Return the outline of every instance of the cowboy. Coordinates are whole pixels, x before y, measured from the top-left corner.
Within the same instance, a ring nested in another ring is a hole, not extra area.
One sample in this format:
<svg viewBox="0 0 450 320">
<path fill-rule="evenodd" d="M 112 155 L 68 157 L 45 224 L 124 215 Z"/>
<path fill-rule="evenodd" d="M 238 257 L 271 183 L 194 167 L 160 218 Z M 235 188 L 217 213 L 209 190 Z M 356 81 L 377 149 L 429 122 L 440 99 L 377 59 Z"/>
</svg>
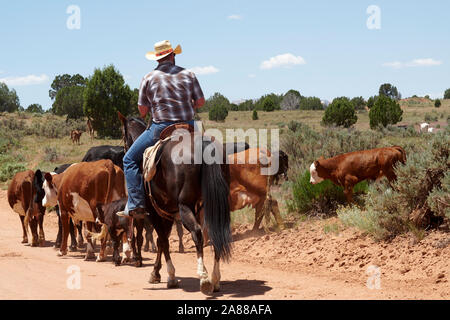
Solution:
<svg viewBox="0 0 450 320">
<path fill-rule="evenodd" d="M 158 67 L 144 77 L 141 83 L 139 91 L 138 108 L 142 119 L 151 111 L 152 121 L 151 126 L 143 132 L 126 153 L 123 159 L 124 170 L 128 192 L 128 202 L 125 211 L 118 212 L 118 216 L 125 216 L 141 218 L 146 214 L 145 205 L 145 195 L 143 177 L 140 167 L 145 149 L 156 144 L 163 129 L 175 123 L 184 122 L 194 126 L 194 111 L 204 105 L 205 101 L 200 85 L 194 73 L 175 65 L 175 55 L 180 54 L 182 50 L 179 44 L 174 50 L 168 39 L 155 44 L 155 50 L 146 54 L 146 59 L 158 61 Z"/>
</svg>

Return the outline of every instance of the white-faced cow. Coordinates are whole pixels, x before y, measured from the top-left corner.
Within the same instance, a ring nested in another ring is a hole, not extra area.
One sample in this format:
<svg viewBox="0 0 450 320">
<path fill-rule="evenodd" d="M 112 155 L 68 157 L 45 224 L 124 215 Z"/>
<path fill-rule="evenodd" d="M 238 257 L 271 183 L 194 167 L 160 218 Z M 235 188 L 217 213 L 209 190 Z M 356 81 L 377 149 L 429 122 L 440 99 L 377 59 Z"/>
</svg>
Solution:
<svg viewBox="0 0 450 320">
<path fill-rule="evenodd" d="M 332 158 L 326 159 L 321 158 L 313 162 L 310 167 L 310 183 L 315 184 L 327 179 L 331 180 L 335 184 L 344 187 L 344 193 L 349 203 L 352 203 L 353 187 L 359 182 L 365 180 L 377 180 L 384 176 L 390 181 L 396 179 L 394 168 L 397 162 L 406 163 L 406 152 L 402 147 L 398 146 L 388 147 L 352 152 L 336 156 Z"/>
<path fill-rule="evenodd" d="M 27 171 L 16 173 L 9 186 L 7 194 L 9 203 L 12 209 L 17 213 L 18 213 L 21 221 L 23 233 L 23 238 L 22 243 L 28 243 L 27 229 L 29 224 L 32 234 L 32 246 L 44 246 L 45 242 L 45 236 L 43 228 L 43 222 L 45 210 L 41 203 L 44 196 L 44 192 L 42 188 L 43 176 L 40 170 L 34 172 L 31 170 L 27 170 Z M 39 237 L 37 232 L 38 226 L 39 224 Z"/>
<path fill-rule="evenodd" d="M 42 204 L 47 207 L 52 206 L 59 205 L 63 230 L 63 237 L 60 250 L 58 255 L 62 256 L 67 254 L 67 243 L 69 227 L 69 216 L 75 221 L 81 221 L 86 222 L 87 231 L 92 231 L 93 227 L 96 222 L 103 224 L 102 229 L 106 230 L 102 209 L 102 205 L 126 197 L 124 173 L 119 167 L 114 165 L 111 160 L 100 160 L 95 162 L 85 162 L 74 164 L 60 174 L 53 174 L 49 173 L 45 174 L 45 181 L 43 185 L 45 195 Z M 86 260 L 95 257 L 91 238 L 89 234 L 85 235 L 88 243 L 87 248 Z M 99 261 L 103 260 L 105 252 L 103 246 L 98 257 Z"/>
</svg>

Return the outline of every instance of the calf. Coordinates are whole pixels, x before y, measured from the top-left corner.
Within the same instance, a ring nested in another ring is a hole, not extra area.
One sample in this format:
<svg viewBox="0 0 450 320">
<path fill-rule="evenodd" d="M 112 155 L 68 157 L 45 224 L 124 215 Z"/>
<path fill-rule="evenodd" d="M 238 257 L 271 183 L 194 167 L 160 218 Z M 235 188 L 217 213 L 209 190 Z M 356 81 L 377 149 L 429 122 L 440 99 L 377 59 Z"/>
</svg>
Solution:
<svg viewBox="0 0 450 320">
<path fill-rule="evenodd" d="M 365 180 L 377 180 L 384 176 L 390 181 L 396 179 L 394 168 L 397 162 L 406 163 L 406 153 L 402 147 L 398 146 L 388 147 L 352 152 L 340 155 L 327 159 L 322 158 L 313 162 L 310 167 L 310 183 L 316 184 L 326 179 L 330 180 L 335 184 L 343 187 L 348 204 L 352 202 L 353 188 L 358 182 Z"/>
<path fill-rule="evenodd" d="M 126 196 L 125 187 L 125 181 L 123 172 L 119 167 L 114 165 L 111 160 L 100 160 L 95 162 L 84 162 L 75 164 L 66 169 L 66 171 L 60 174 L 45 174 L 45 180 L 43 187 L 45 191 L 45 195 L 42 201 L 43 205 L 47 207 L 58 204 L 60 208 L 63 236 L 60 250 L 58 255 L 62 256 L 67 254 L 67 243 L 69 224 L 69 216 L 76 221 L 82 221 L 86 222 L 88 231 L 92 231 L 95 222 L 99 222 L 103 224 L 102 229 L 103 233 L 105 229 L 103 212 L 101 206 Z M 94 257 L 92 241 L 88 234 L 87 239 L 88 244 L 87 249 L 86 260 Z M 102 260 L 105 252 L 101 251 L 97 259 Z"/>
<path fill-rule="evenodd" d="M 125 154 L 125 149 L 121 146 L 101 145 L 103 146 L 98 146 L 90 148 L 85 155 L 82 160 L 82 162 L 90 162 L 97 161 L 103 159 L 110 159 L 114 164 L 118 166 L 123 170 L 123 158 Z"/>
<path fill-rule="evenodd" d="M 72 130 L 71 133 L 71 139 L 73 144 L 80 144 L 80 138 L 82 134 L 82 131 L 76 130 Z"/>
<path fill-rule="evenodd" d="M 152 235 L 153 227 L 147 217 L 143 220 L 135 220 L 134 225 L 137 230 L 137 235 L 135 236 L 133 231 L 131 242 L 129 242 L 127 237 L 129 225 L 128 218 L 116 216 L 116 212 L 124 210 L 128 199 L 125 197 L 103 206 L 105 221 L 109 235 L 112 241 L 113 247 L 113 260 L 116 266 L 117 266 L 124 262 L 130 260 L 130 245 L 133 252 L 136 267 L 142 266 L 142 259 L 141 250 L 143 239 L 142 237 L 143 229 L 146 229 L 146 240 L 151 242 L 153 251 L 156 250 Z M 107 236 L 104 232 L 97 234 L 92 234 L 94 239 L 98 239 L 102 240 L 102 246 L 105 248 Z M 120 258 L 119 249 L 121 239 L 123 242 L 123 251 L 124 255 L 122 259 Z"/>
<path fill-rule="evenodd" d="M 23 233 L 23 238 L 22 243 L 28 243 L 27 229 L 29 223 L 32 235 L 32 246 L 34 247 L 38 245 L 43 246 L 45 245 L 45 236 L 43 228 L 43 224 L 45 209 L 41 204 L 44 194 L 42 187 L 43 177 L 41 170 L 34 172 L 31 170 L 27 170 L 27 171 L 16 173 L 11 182 L 7 190 L 8 201 L 12 209 L 17 213 L 18 213 L 21 221 Z M 38 226 L 39 224 L 39 237 L 37 232 Z"/>
</svg>

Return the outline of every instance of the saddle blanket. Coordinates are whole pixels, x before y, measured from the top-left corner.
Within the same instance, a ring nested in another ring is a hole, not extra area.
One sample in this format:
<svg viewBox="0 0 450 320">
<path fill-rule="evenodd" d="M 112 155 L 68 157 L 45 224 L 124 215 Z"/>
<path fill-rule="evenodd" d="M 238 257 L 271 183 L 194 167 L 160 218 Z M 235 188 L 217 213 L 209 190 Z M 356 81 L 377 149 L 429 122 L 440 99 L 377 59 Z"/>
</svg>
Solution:
<svg viewBox="0 0 450 320">
<path fill-rule="evenodd" d="M 154 145 L 148 148 L 144 151 L 143 158 L 143 176 L 145 181 L 151 181 L 155 174 L 158 161 L 157 162 L 156 156 L 158 152 L 158 151 L 162 146 L 165 141 L 170 139 L 170 137 L 167 138 L 163 140 L 158 140 L 158 142 Z"/>
</svg>

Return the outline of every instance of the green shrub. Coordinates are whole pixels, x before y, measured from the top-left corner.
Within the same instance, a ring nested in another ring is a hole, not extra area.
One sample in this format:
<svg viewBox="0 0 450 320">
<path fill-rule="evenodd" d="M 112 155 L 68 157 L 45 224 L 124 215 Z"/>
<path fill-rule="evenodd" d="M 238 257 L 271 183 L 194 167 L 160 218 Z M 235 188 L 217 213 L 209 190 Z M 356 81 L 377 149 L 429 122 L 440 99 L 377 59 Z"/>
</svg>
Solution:
<svg viewBox="0 0 450 320">
<path fill-rule="evenodd" d="M 222 105 L 218 104 L 220 105 L 215 105 L 209 109 L 209 120 L 214 121 L 224 121 L 228 115 L 228 111 L 225 105 Z"/>
<path fill-rule="evenodd" d="M 276 103 L 273 98 L 273 97 L 269 95 L 270 96 L 265 97 L 263 101 L 263 106 L 262 104 L 263 111 L 267 112 L 271 112 L 275 110 L 276 108 Z"/>
<path fill-rule="evenodd" d="M 434 105 L 437 109 L 438 108 L 441 106 L 441 101 L 438 99 L 436 99 Z"/>
<path fill-rule="evenodd" d="M 436 186 L 429 195 L 427 199 L 427 203 L 432 211 L 437 215 L 450 219 L 450 173 L 448 170 L 441 181 L 441 186 Z"/>
<path fill-rule="evenodd" d="M 385 127 L 390 124 L 395 124 L 402 120 L 402 116 L 403 112 L 400 107 L 397 101 L 390 98 L 384 95 L 380 95 L 375 101 L 369 112 L 370 126 L 372 129 L 376 129 L 377 127 L 381 126 Z"/>
<path fill-rule="evenodd" d="M 333 100 L 333 102 L 329 105 L 325 111 L 322 121 L 323 124 L 328 125 L 342 126 L 346 128 L 350 127 L 357 122 L 357 116 L 355 111 L 355 107 L 349 99 L 345 97 L 340 97 L 342 98 L 337 98 Z"/>
<path fill-rule="evenodd" d="M 258 115 L 257 110 L 253 110 L 252 116 L 252 120 L 258 120 Z"/>
<path fill-rule="evenodd" d="M 293 199 L 288 204 L 289 210 L 308 215 L 323 216 L 334 214 L 339 204 L 343 204 L 347 202 L 342 187 L 336 185 L 329 180 L 325 180 L 318 184 L 314 185 L 310 183 L 310 174 L 309 170 L 307 170 L 295 180 L 292 186 Z M 366 192 L 368 188 L 368 183 L 364 181 L 357 184 L 354 188 L 354 195 Z"/>
<path fill-rule="evenodd" d="M 17 161 L 19 160 L 9 155 L 4 155 L 0 154 L 0 182 L 5 182 L 12 178 L 16 173 L 22 171 L 26 170 L 25 166 L 21 163 Z"/>
</svg>

